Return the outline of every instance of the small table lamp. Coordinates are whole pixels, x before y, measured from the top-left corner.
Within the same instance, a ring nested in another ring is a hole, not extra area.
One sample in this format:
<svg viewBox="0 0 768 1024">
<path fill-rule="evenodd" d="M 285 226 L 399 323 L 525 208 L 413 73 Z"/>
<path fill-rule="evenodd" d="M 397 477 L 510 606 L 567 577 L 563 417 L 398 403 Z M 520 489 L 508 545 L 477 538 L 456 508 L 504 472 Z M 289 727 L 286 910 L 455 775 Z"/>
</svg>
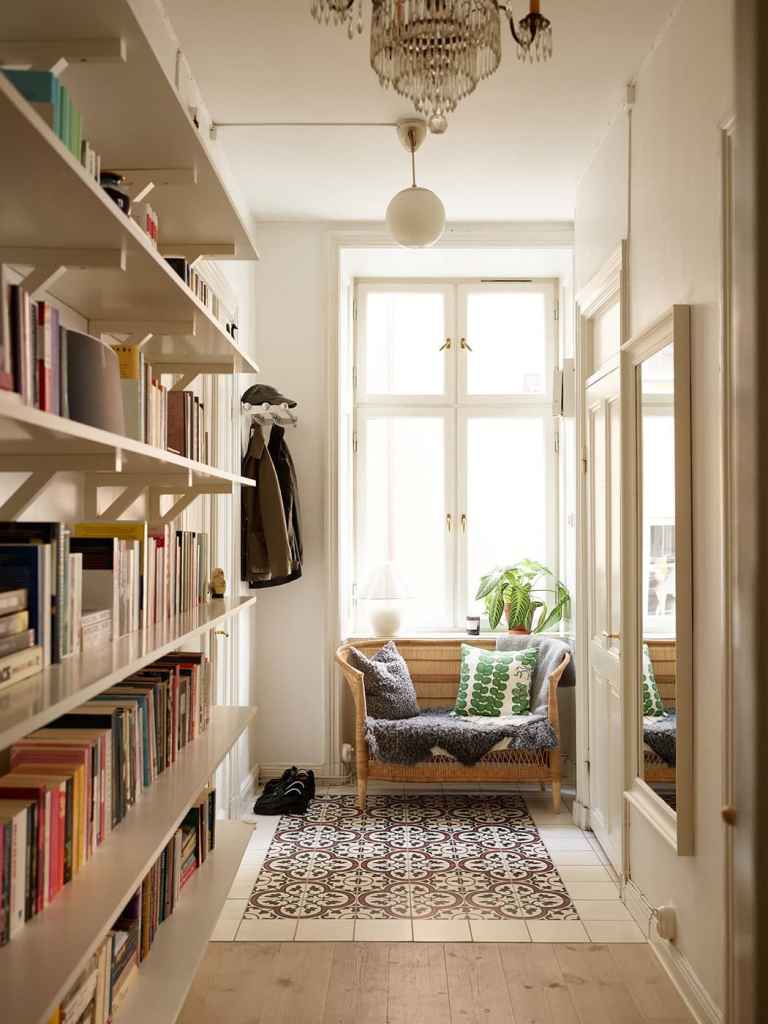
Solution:
<svg viewBox="0 0 768 1024">
<path fill-rule="evenodd" d="M 376 567 L 371 573 L 362 589 L 361 598 L 369 602 L 369 615 L 374 634 L 378 636 L 394 636 L 399 628 L 401 620 L 401 613 L 399 602 L 408 597 L 406 589 L 391 562 L 385 562 Z"/>
</svg>

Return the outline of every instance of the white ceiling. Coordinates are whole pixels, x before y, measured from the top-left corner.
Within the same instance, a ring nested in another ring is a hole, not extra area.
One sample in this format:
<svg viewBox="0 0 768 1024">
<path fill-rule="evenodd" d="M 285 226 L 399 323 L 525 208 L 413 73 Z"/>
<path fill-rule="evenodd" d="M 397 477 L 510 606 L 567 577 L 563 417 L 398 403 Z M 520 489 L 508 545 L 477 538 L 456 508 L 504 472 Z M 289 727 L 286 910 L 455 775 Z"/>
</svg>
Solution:
<svg viewBox="0 0 768 1024">
<path fill-rule="evenodd" d="M 624 83 L 633 76 L 674 6 L 673 0 L 542 0 L 542 10 L 553 22 L 555 54 L 548 65 L 521 64 L 506 30 L 502 66 L 451 114 L 447 134 L 429 137 L 417 157 L 417 182 L 437 191 L 451 221 L 572 220 L 576 186 L 622 100 Z M 308 0 L 167 0 L 165 5 L 214 121 L 393 121 L 413 113 L 409 103 L 392 92 L 382 90 L 368 63 L 367 21 L 363 36 L 349 41 L 343 29 L 318 25 L 310 16 Z M 407 155 L 389 128 L 269 128 L 223 128 L 218 136 L 250 213 L 258 220 L 381 220 L 391 195 L 410 183 Z M 527 0 L 515 0 L 519 18 L 527 7 Z"/>
</svg>

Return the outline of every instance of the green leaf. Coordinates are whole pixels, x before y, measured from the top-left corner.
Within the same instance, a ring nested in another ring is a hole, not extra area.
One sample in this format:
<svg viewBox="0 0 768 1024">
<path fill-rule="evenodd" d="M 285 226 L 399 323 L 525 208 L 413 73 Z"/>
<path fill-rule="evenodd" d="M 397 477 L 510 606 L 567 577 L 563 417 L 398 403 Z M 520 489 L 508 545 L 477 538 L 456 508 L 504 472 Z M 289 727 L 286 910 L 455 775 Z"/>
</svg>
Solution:
<svg viewBox="0 0 768 1024">
<path fill-rule="evenodd" d="M 504 609 L 504 590 L 497 588 L 486 596 L 486 609 L 489 621 L 490 629 L 495 629 L 501 619 Z"/>
</svg>

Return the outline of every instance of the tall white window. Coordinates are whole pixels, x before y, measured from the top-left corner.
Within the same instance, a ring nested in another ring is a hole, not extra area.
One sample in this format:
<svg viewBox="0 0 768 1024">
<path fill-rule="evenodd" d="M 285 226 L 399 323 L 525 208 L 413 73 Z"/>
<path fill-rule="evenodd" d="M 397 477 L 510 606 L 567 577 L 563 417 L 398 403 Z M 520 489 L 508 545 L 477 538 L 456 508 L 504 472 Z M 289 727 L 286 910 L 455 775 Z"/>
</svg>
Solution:
<svg viewBox="0 0 768 1024">
<path fill-rule="evenodd" d="M 557 571 L 557 438 L 552 406 L 552 382 L 556 359 L 556 282 L 492 282 L 450 281 L 409 283 L 375 281 L 356 283 L 354 432 L 355 582 L 359 590 L 382 563 L 391 561 L 409 593 L 402 606 L 404 626 L 412 631 L 463 629 L 466 614 L 481 614 L 482 606 L 473 599 L 481 576 L 497 566 L 532 557 Z M 358 608 L 358 628 L 364 628 L 364 611 Z"/>
</svg>

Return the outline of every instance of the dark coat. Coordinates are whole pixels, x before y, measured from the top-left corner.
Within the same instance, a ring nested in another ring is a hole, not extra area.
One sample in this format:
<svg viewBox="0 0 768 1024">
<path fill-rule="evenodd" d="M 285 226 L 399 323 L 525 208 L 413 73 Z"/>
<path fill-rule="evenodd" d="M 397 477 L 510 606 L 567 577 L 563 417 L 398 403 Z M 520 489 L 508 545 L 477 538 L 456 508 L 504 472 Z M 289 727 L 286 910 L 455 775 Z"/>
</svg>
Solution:
<svg viewBox="0 0 768 1024">
<path fill-rule="evenodd" d="M 241 577 L 253 589 L 279 585 L 299 578 L 302 573 L 302 550 L 297 480 L 294 465 L 281 427 L 273 425 L 267 446 L 258 426 L 253 424 L 242 466 L 242 474 L 256 481 L 256 488 L 242 488 L 241 543 Z"/>
</svg>

